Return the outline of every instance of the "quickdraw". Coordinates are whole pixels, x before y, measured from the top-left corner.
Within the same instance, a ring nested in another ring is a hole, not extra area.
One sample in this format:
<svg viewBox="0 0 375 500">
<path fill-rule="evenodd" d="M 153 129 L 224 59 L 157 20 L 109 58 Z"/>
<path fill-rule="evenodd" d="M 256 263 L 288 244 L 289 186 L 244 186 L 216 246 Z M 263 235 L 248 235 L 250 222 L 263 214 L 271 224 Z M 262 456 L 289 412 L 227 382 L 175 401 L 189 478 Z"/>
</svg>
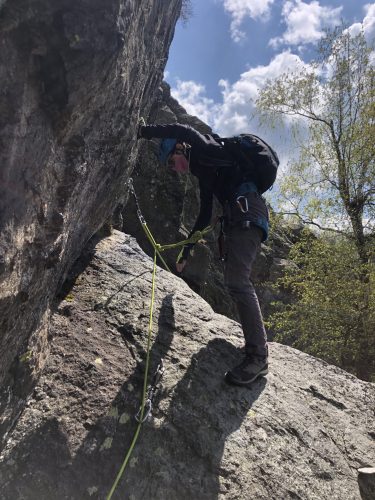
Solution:
<svg viewBox="0 0 375 500">
<path fill-rule="evenodd" d="M 162 358 L 154 373 L 152 382 L 149 387 L 147 394 L 147 399 L 145 403 L 145 408 L 144 415 L 141 421 L 141 414 L 142 406 L 139 410 L 135 417 L 137 421 L 143 423 L 152 416 L 152 409 L 153 401 L 159 389 L 159 384 L 161 380 L 165 370 Z"/>
<path fill-rule="evenodd" d="M 219 260 L 223 262 L 225 262 L 227 257 L 226 253 L 225 244 L 225 237 L 226 237 L 224 229 L 225 220 L 224 216 L 219 217 L 220 225 L 220 230 L 218 240 L 219 256 Z"/>
</svg>

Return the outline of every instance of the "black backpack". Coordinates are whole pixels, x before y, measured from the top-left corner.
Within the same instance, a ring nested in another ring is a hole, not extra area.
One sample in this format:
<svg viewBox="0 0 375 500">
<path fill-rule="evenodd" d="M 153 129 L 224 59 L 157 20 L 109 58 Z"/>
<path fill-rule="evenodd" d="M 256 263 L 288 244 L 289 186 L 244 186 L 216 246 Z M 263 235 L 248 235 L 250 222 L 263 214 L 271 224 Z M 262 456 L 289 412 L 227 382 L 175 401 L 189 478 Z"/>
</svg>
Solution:
<svg viewBox="0 0 375 500">
<path fill-rule="evenodd" d="M 239 176 L 238 182 L 253 182 L 257 187 L 260 193 L 263 193 L 272 187 L 275 181 L 279 164 L 279 160 L 275 151 L 264 141 L 255 135 L 249 134 L 242 134 L 228 138 L 221 138 L 217 140 L 223 144 L 227 150 L 235 160 L 239 168 L 238 176 Z"/>
</svg>

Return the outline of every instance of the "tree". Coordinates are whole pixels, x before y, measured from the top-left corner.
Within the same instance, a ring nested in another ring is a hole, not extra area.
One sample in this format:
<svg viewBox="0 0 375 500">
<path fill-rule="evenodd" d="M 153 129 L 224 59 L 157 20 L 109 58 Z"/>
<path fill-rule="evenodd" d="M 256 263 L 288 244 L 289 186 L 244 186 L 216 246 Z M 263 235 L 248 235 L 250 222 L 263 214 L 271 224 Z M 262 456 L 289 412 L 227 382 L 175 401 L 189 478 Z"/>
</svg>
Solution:
<svg viewBox="0 0 375 500">
<path fill-rule="evenodd" d="M 320 58 L 298 73 L 285 74 L 275 80 L 268 81 L 256 102 L 262 118 L 273 123 L 279 118 L 296 118 L 294 131 L 303 130 L 303 141 L 300 145 L 301 159 L 290 166 L 290 171 L 282 186 L 282 193 L 288 204 L 287 213 L 292 213 L 303 221 L 323 229 L 340 232 L 353 239 L 362 263 L 368 262 L 371 243 L 374 239 L 375 209 L 375 74 L 371 59 L 371 49 L 367 44 L 363 33 L 354 36 L 347 30 L 327 34 L 320 46 Z"/>
<path fill-rule="evenodd" d="M 290 258 L 293 265 L 288 266 L 285 274 L 275 285 L 278 289 L 288 290 L 294 298 L 291 304 L 273 303 L 273 313 L 268 321 L 268 325 L 276 334 L 276 340 L 295 347 L 339 366 L 363 379 L 375 381 L 375 336 L 370 334 L 367 340 L 367 363 L 362 363 L 362 347 L 358 340 L 362 333 L 363 297 L 367 290 L 367 284 L 362 281 L 362 266 L 353 243 L 339 235 L 331 235 L 325 238 L 317 237 L 309 230 L 305 228 L 298 243 L 294 245 L 290 253 Z M 372 296 L 368 299 L 369 305 L 367 317 L 368 323 L 367 327 L 369 332 L 375 332 L 375 269 L 369 266 L 368 272 L 371 283 Z"/>
<path fill-rule="evenodd" d="M 320 45 L 318 59 L 297 73 L 287 73 L 273 81 L 269 81 L 259 95 L 257 106 L 262 118 L 273 125 L 279 121 L 292 120 L 294 136 L 300 143 L 300 160 L 292 162 L 281 186 L 282 212 L 293 215 L 324 232 L 328 231 L 343 235 L 355 250 L 354 259 L 358 266 L 361 298 L 355 336 L 357 344 L 356 373 L 362 376 L 364 366 L 369 364 L 369 342 L 373 335 L 372 311 L 374 296 L 371 275 L 374 263 L 375 222 L 375 74 L 372 59 L 374 53 L 361 31 L 357 36 L 342 27 L 325 35 Z M 327 273 L 333 273 L 336 268 L 328 268 Z M 327 260 L 328 254 L 322 253 L 321 258 Z M 331 247 L 332 252 L 338 247 Z"/>
</svg>

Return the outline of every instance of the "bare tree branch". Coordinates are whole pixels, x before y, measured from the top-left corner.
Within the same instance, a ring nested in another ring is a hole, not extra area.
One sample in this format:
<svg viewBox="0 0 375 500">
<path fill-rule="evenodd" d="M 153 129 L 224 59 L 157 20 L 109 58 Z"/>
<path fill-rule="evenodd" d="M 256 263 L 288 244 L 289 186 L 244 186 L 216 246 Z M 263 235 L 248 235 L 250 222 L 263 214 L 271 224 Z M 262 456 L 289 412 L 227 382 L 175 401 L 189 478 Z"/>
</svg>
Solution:
<svg viewBox="0 0 375 500">
<path fill-rule="evenodd" d="M 280 211 L 276 212 L 275 211 L 276 215 L 285 216 L 294 216 L 298 218 L 302 223 L 308 225 L 312 225 L 321 229 L 319 230 L 332 232 L 348 237 L 348 233 L 345 231 L 328 227 L 325 227 L 318 223 L 310 219 L 303 217 L 300 213 L 296 212 L 283 212 L 285 211 L 279 212 Z"/>
</svg>

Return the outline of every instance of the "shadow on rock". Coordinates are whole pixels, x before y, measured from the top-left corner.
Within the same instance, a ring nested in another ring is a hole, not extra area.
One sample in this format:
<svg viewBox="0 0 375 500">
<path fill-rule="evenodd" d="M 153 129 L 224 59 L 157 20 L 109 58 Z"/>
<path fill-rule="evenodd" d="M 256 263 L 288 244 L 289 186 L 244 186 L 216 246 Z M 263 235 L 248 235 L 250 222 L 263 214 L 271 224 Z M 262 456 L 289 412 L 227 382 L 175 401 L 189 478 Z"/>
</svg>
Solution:
<svg viewBox="0 0 375 500">
<path fill-rule="evenodd" d="M 125 324 L 123 328 L 119 327 L 127 344 L 131 343 L 141 359 L 132 374 L 124 383 L 112 403 L 110 413 L 98 419 L 87 435 L 70 468 L 71 474 L 70 482 L 76 484 L 75 499 L 104 499 L 108 494 L 132 441 L 138 424 L 135 417 L 140 406 L 144 376 L 146 353 L 134 332 L 129 332 Z M 159 311 L 157 333 L 150 352 L 150 379 L 160 361 L 167 356 L 173 337 L 175 329 L 173 295 L 169 293 L 163 300 Z M 140 483 L 148 477 L 143 475 L 143 454 L 153 453 L 154 445 L 153 439 L 144 441 L 144 428 L 154 427 L 148 420 L 143 427 L 135 449 L 139 447 L 143 450 L 138 458 L 133 454 L 125 473 L 124 478 L 129 470 L 134 476 L 134 487 L 127 488 L 125 493 L 122 481 L 112 498 L 131 498 L 143 498 L 138 496 Z M 164 396 L 161 390 L 155 397 L 155 408 Z M 178 361 L 172 357 L 172 363 Z M 156 435 L 160 432 L 155 430 Z"/>
<path fill-rule="evenodd" d="M 8 461 L 0 467 L 0 490 L 2 499 L 28 499 L 49 500 L 53 498 L 72 498 L 72 489 L 70 467 L 72 463 L 68 443 L 68 438 L 55 418 L 47 421 L 24 439 Z"/>
<path fill-rule="evenodd" d="M 228 360 L 238 359 L 238 350 L 231 344 L 223 339 L 216 339 L 211 341 L 195 355 L 191 358 L 191 363 L 185 374 L 175 387 L 165 413 L 161 402 L 161 408 L 154 411 L 154 421 L 145 423 L 140 440 L 141 444 L 134 451 L 131 466 L 126 469 L 121 483 L 113 498 L 117 499 L 130 497 L 136 499 L 150 498 L 157 499 L 215 499 L 230 486 L 230 479 L 226 484 L 226 479 L 236 468 L 238 456 L 226 456 L 227 463 L 223 464 L 223 455 L 228 438 L 240 428 L 250 409 L 265 387 L 266 379 L 259 379 L 250 390 L 242 388 L 230 387 L 223 380 L 223 374 L 227 368 Z M 124 453 L 128 449 L 124 446 Z"/>
<path fill-rule="evenodd" d="M 159 313 L 157 334 L 152 347 L 150 374 L 164 357 L 167 371 L 180 376 L 181 370 L 186 371 L 175 387 L 168 384 L 160 390 L 154 402 L 153 416 L 143 424 L 140 436 L 118 486 L 112 498 L 117 500 L 125 498 L 163 500 L 217 499 L 220 493 L 230 488 L 230 475 L 235 471 L 238 457 L 226 454 L 227 463 L 223 463 L 223 454 L 229 437 L 240 428 L 250 409 L 265 388 L 266 380 L 261 378 L 250 389 L 228 386 L 223 379 L 224 372 L 238 360 L 239 350 L 224 339 L 214 339 L 193 355 L 187 368 L 170 350 L 175 330 L 173 295 L 167 295 L 164 299 Z M 132 375 L 123 385 L 112 405 L 114 416 L 101 418 L 87 437 L 77 456 L 72 469 L 84 471 L 85 479 L 79 498 L 91 498 L 104 499 L 109 492 L 129 448 L 138 424 L 134 417 L 139 409 L 144 370 L 144 362 L 138 364 Z"/>
<path fill-rule="evenodd" d="M 91 238 L 86 244 L 80 255 L 76 260 L 73 265 L 70 269 L 67 275 L 64 276 L 64 280 L 58 288 L 58 291 L 56 296 L 57 302 L 55 309 L 56 309 L 58 305 L 72 290 L 75 284 L 77 278 L 82 275 L 85 270 L 90 264 L 95 254 L 95 248 L 100 242 L 104 238 L 109 235 L 105 233 L 100 231 L 91 237 Z"/>
<path fill-rule="evenodd" d="M 223 457 L 228 440 L 237 439 L 233 435 L 240 428 L 250 409 L 265 387 L 265 379 L 258 380 L 250 390 L 228 386 L 223 379 L 224 372 L 238 360 L 238 349 L 224 339 L 214 339 L 192 356 L 190 365 L 186 368 L 170 351 L 175 328 L 173 297 L 170 293 L 164 299 L 159 312 L 157 333 L 151 352 L 151 374 L 163 357 L 168 373 L 164 387 L 156 399 L 152 418 L 144 423 L 139 438 L 123 476 L 112 498 L 117 499 L 189 500 L 193 498 L 213 500 L 229 488 L 239 459 L 232 452 L 237 446 L 230 446 Z M 67 499 L 104 499 L 108 494 L 129 448 L 138 424 L 134 417 L 139 408 L 143 381 L 145 352 L 140 350 L 137 342 L 136 347 L 142 360 L 122 386 L 107 413 L 90 426 L 77 451 L 72 455 L 72 440 L 75 436 L 74 427 L 83 426 L 68 415 L 46 421 L 33 433 L 22 439 L 2 469 L 1 491 L 5 498 Z M 180 380 L 173 386 L 174 372 Z M 242 441 L 238 446 L 248 446 Z"/>
</svg>

